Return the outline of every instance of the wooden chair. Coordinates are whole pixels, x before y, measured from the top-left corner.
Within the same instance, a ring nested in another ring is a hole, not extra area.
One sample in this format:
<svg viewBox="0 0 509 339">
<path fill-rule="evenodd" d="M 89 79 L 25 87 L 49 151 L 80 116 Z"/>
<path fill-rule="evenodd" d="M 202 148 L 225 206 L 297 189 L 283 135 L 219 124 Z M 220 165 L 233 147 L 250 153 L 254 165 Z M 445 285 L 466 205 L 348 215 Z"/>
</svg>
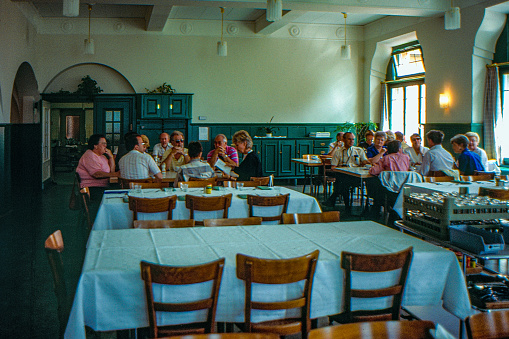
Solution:
<svg viewBox="0 0 509 339">
<path fill-rule="evenodd" d="M 281 339 L 278 335 L 271 333 L 215 333 L 213 334 L 202 334 L 181 336 L 177 336 L 171 337 L 172 339 Z M 170 337 L 160 338 L 163 339 L 171 339 Z"/>
<path fill-rule="evenodd" d="M 399 320 L 400 316 L 401 303 L 407 276 L 414 248 L 410 247 L 405 250 L 399 252 L 379 255 L 361 254 L 346 252 L 342 252 L 341 257 L 341 268 L 345 270 L 344 289 L 345 287 L 345 303 L 344 312 L 337 315 L 329 316 L 330 325 L 334 321 L 341 323 L 346 323 L 372 321 Z M 378 273 L 392 271 L 400 270 L 397 284 L 377 289 L 356 289 L 352 283 L 352 272 Z M 381 298 L 384 297 L 392 297 L 392 306 L 384 309 L 372 310 L 352 310 L 352 298 Z"/>
<path fill-rule="evenodd" d="M 142 179 L 129 179 L 118 177 L 119 180 L 121 188 L 126 189 L 130 188 L 130 184 L 131 182 L 136 183 L 150 183 L 154 181 L 150 178 Z"/>
<path fill-rule="evenodd" d="M 430 176 L 423 176 L 424 182 L 428 183 L 441 182 L 450 182 L 454 180 L 454 177 L 448 176 L 442 176 L 438 177 Z"/>
<path fill-rule="evenodd" d="M 283 213 L 283 224 L 300 224 L 315 223 L 340 222 L 340 216 L 339 211 L 327 211 L 329 212 L 313 213 L 297 213 L 291 214 Z"/>
<path fill-rule="evenodd" d="M 226 195 L 211 197 L 204 197 L 188 195 L 185 196 L 186 208 L 190 209 L 190 218 L 194 220 L 194 211 L 214 211 L 223 210 L 223 218 L 228 218 L 228 211 L 231 204 L 232 195 L 231 193 Z M 196 225 L 204 225 L 204 221 L 195 221 Z"/>
<path fill-rule="evenodd" d="M 245 281 L 245 323 L 242 324 L 244 332 L 256 332 L 273 333 L 283 336 L 291 334 L 301 333 L 302 338 L 307 338 L 307 335 L 311 328 L 310 311 L 310 300 L 314 273 L 319 254 L 318 250 L 300 257 L 285 259 L 264 259 L 252 257 L 241 254 L 237 254 L 236 259 L 237 278 Z M 256 301 L 252 299 L 252 284 L 290 284 L 304 281 L 302 294 L 298 298 L 282 301 L 279 299 L 273 302 L 265 301 Z M 300 308 L 300 317 L 280 319 L 254 323 L 251 320 L 251 313 L 253 309 L 264 310 L 268 311 L 273 310 L 279 310 L 296 309 Z"/>
<path fill-rule="evenodd" d="M 203 220 L 204 226 L 208 227 L 221 226 L 232 226 L 255 225 L 261 225 L 262 219 L 261 217 L 248 217 L 246 218 L 233 218 L 211 219 L 207 219 Z"/>
<path fill-rule="evenodd" d="M 487 196 L 491 198 L 502 200 L 509 200 L 509 190 L 502 188 L 496 188 L 480 187 L 479 190 L 479 196 Z"/>
<path fill-rule="evenodd" d="M 460 177 L 462 181 L 466 181 L 470 182 L 475 181 L 488 181 L 493 179 L 494 177 L 494 173 L 484 173 L 486 174 L 472 175 L 467 176 L 465 175 L 461 175 Z"/>
<path fill-rule="evenodd" d="M 167 219 L 171 221 L 173 209 L 176 207 L 177 195 L 167 197 L 159 198 L 141 198 L 129 196 L 129 209 L 133 211 L 133 221 L 138 220 L 138 213 L 154 213 L 167 212 Z"/>
<path fill-rule="evenodd" d="M 133 228 L 145 229 L 168 228 L 179 228 L 194 227 L 196 222 L 192 219 L 183 219 L 181 220 L 135 220 L 133 223 Z"/>
<path fill-rule="evenodd" d="M 85 187 L 80 189 L 79 193 L 80 193 L 81 200 L 80 205 L 81 203 L 82 214 L 86 222 L 87 229 L 89 232 L 92 228 L 93 223 L 92 222 L 90 215 L 90 191 L 88 187 Z"/>
<path fill-rule="evenodd" d="M 509 180 L 509 175 L 498 175 L 494 177 L 497 178 L 501 180 L 507 180 L 505 181 Z"/>
<path fill-rule="evenodd" d="M 54 283 L 54 290 L 57 300 L 57 308 L 59 323 L 59 337 L 63 338 L 67 323 L 70 310 L 70 305 L 67 292 L 64 274 L 64 268 L 61 254 L 64 249 L 64 244 L 61 231 L 57 230 L 45 240 L 45 249 L 51 269 Z"/>
<path fill-rule="evenodd" d="M 324 195 L 324 199 L 329 196 L 329 189 L 331 193 L 332 191 L 332 187 L 336 179 L 334 175 L 334 173 L 331 168 L 332 167 L 331 162 L 332 158 L 330 156 L 326 155 L 321 155 L 320 158 L 322 162 L 322 169 L 323 183 Z"/>
<path fill-rule="evenodd" d="M 478 313 L 466 318 L 466 325 L 467 335 L 469 339 L 488 339 L 509 338 L 509 310 L 494 310 L 494 311 Z"/>
<path fill-rule="evenodd" d="M 187 184 L 189 188 L 205 187 L 208 185 L 216 186 L 216 178 L 211 178 L 209 179 L 194 180 L 179 182 L 180 183 Z"/>
<path fill-rule="evenodd" d="M 261 186 L 266 186 L 268 185 L 270 181 L 270 177 L 268 176 L 264 177 L 250 177 L 250 180 L 253 181 L 259 181 Z"/>
<path fill-rule="evenodd" d="M 161 336 L 181 335 L 195 333 L 210 333 L 214 331 L 215 327 L 215 317 L 218 297 L 225 259 L 221 259 L 205 264 L 190 266 L 171 266 L 159 265 L 141 261 L 140 265 L 141 269 L 141 276 L 144 282 L 147 304 L 150 332 L 152 338 L 158 338 Z M 212 282 L 210 297 L 200 300 L 189 302 L 167 302 L 154 300 L 154 296 L 152 287 L 152 283 L 168 285 L 181 285 L 200 284 L 206 282 Z M 207 314 L 206 321 L 187 324 L 174 325 L 158 327 L 157 322 L 156 312 L 185 312 L 198 311 L 201 310 L 207 310 Z"/>
<path fill-rule="evenodd" d="M 235 186 L 239 183 L 243 183 L 244 185 L 244 187 L 253 187 L 262 186 L 261 183 L 261 181 L 224 181 L 223 183 L 224 187 L 237 187 Z"/>
<path fill-rule="evenodd" d="M 168 182 L 150 182 L 140 183 L 130 182 L 129 184 L 129 188 L 132 189 L 136 188 L 133 186 L 138 185 L 140 185 L 142 189 L 155 188 L 168 188 L 170 183 Z"/>
<path fill-rule="evenodd" d="M 253 212 L 254 206 L 268 207 L 273 206 L 282 206 L 282 210 L 281 213 L 275 216 L 265 216 L 261 215 L 263 221 L 277 221 L 282 222 L 282 215 L 287 212 L 289 198 L 289 194 L 283 194 L 285 195 L 273 196 L 263 196 L 247 195 L 247 202 L 249 206 L 249 216 L 251 217 L 255 216 Z"/>
<path fill-rule="evenodd" d="M 405 321 L 387 321 L 365 322 L 356 323 L 325 327 L 311 330 L 307 339 L 366 339 L 379 338 L 402 339 L 430 339 L 434 338 L 429 331 L 435 329 L 435 324 L 430 321 Z"/>
</svg>

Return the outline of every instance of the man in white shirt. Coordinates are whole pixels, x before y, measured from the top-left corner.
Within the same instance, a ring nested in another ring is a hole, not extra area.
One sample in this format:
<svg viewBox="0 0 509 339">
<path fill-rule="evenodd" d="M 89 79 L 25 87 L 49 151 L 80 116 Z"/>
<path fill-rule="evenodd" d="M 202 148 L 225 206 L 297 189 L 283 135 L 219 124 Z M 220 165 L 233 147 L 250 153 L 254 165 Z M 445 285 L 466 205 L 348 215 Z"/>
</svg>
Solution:
<svg viewBox="0 0 509 339">
<path fill-rule="evenodd" d="M 363 148 L 354 146 L 355 142 L 355 135 L 350 132 L 346 132 L 343 136 L 343 140 L 344 146 L 336 150 L 331 161 L 331 168 L 333 169 L 337 167 L 355 167 L 362 166 L 369 163 Z M 325 206 L 334 207 L 337 196 L 342 195 L 345 204 L 346 214 L 351 212 L 350 196 L 349 193 L 351 187 L 360 185 L 359 179 L 342 173 L 335 173 L 336 180 L 334 184 L 334 190 L 332 194 L 324 204 Z"/>
<path fill-rule="evenodd" d="M 424 154 L 420 171 L 421 175 L 426 176 L 435 174 L 435 172 L 454 169 L 453 168 L 455 161 L 451 154 L 442 147 L 442 143 L 444 135 L 442 131 L 435 130 L 431 130 L 426 134 L 427 142 L 430 147 L 429 151 Z"/>
<path fill-rule="evenodd" d="M 402 151 L 409 156 L 411 161 L 411 165 L 421 165 L 423 156 L 429 149 L 430 148 L 424 147 L 421 144 L 421 138 L 419 134 L 415 133 L 410 137 L 410 138 L 412 145 L 412 146 Z"/>
<path fill-rule="evenodd" d="M 159 143 L 154 146 L 153 153 L 152 152 L 153 157 L 157 157 L 161 158 L 165 152 L 167 150 L 172 148 L 172 144 L 169 143 L 169 135 L 170 134 L 162 132 L 159 137 L 160 143 Z"/>
<path fill-rule="evenodd" d="M 145 148 L 143 141 L 140 135 L 134 134 L 128 137 L 126 141 L 126 148 L 131 150 L 119 160 L 120 174 L 120 178 L 131 179 L 145 179 L 152 175 L 154 176 L 156 182 L 161 182 L 162 178 L 162 173 L 152 157 L 144 154 Z"/>
</svg>

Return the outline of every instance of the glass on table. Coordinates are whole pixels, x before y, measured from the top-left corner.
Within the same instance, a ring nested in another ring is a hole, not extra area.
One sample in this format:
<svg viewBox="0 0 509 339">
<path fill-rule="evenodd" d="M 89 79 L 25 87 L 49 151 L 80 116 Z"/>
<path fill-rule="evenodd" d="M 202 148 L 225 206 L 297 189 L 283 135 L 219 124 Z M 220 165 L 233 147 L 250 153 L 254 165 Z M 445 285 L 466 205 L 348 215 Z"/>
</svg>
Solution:
<svg viewBox="0 0 509 339">
<path fill-rule="evenodd" d="M 244 183 L 238 182 L 237 181 L 236 186 L 238 190 L 242 190 L 244 186 Z"/>
<path fill-rule="evenodd" d="M 180 188 L 183 192 L 187 192 L 188 188 L 188 184 L 182 183 L 180 183 Z"/>
</svg>

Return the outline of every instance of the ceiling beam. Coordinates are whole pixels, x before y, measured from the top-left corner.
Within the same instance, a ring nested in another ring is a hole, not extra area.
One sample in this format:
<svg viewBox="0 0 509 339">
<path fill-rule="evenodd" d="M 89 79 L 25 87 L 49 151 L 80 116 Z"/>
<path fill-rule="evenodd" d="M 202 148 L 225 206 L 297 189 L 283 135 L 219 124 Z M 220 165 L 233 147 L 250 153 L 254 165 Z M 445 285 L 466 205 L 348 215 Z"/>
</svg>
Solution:
<svg viewBox="0 0 509 339">
<path fill-rule="evenodd" d="M 173 6 L 166 4 L 164 5 L 155 5 L 151 6 L 151 10 L 147 11 L 145 19 L 146 25 L 146 31 L 156 31 L 161 32 L 163 30 Z"/>
<path fill-rule="evenodd" d="M 291 11 L 283 10 L 283 15 L 281 20 L 274 22 L 270 22 L 266 20 L 266 15 L 263 15 L 256 20 L 254 29 L 256 34 L 263 35 L 269 35 L 275 32 L 289 24 L 297 19 L 307 13 L 307 11 L 303 11 L 293 10 Z"/>
</svg>

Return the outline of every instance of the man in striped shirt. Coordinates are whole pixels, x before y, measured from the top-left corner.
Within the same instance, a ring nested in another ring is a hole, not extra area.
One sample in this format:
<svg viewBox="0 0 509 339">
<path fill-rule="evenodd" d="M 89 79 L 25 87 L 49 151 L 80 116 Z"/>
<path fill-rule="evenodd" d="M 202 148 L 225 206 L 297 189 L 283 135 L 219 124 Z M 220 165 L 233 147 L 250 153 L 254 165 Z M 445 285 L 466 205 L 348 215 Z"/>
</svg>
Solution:
<svg viewBox="0 0 509 339">
<path fill-rule="evenodd" d="M 228 167 L 234 168 L 238 166 L 239 162 L 237 150 L 233 147 L 227 145 L 227 137 L 223 134 L 218 134 L 214 140 L 214 145 L 215 149 L 211 150 L 207 155 L 207 161 L 213 169 L 216 163 L 220 158 Z"/>
<path fill-rule="evenodd" d="M 152 175 L 155 179 L 156 182 L 161 182 L 162 178 L 161 171 L 151 156 L 145 153 L 145 146 L 141 136 L 137 134 L 133 134 L 126 139 L 126 149 L 130 149 L 130 151 L 120 159 L 119 163 L 120 171 L 120 177 L 127 179 L 145 179 Z"/>
</svg>

